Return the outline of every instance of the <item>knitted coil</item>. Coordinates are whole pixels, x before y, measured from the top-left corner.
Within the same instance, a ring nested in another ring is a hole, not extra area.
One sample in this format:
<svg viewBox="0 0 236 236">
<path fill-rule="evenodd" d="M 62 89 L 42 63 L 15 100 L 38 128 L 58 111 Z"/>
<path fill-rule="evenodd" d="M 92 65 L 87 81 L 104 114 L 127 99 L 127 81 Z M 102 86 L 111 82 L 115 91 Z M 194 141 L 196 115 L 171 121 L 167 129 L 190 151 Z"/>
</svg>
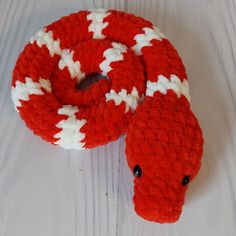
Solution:
<svg viewBox="0 0 236 236">
<path fill-rule="evenodd" d="M 29 128 L 37 135 L 41 136 L 44 140 L 67 149 L 75 149 L 92 148 L 117 139 L 121 134 L 126 133 L 126 153 L 128 164 L 134 175 L 134 203 L 136 212 L 145 219 L 162 223 L 175 222 L 180 215 L 188 182 L 194 178 L 200 166 L 203 142 L 202 133 L 197 120 L 191 110 L 189 103 L 189 89 L 187 77 L 183 64 L 178 54 L 172 45 L 160 31 L 148 21 L 134 15 L 113 10 L 98 9 L 90 11 L 81 11 L 62 18 L 38 31 L 26 46 L 18 58 L 13 72 L 12 89 L 12 98 L 16 109 Z M 96 73 L 107 79 L 101 79 L 91 85 L 86 89 L 78 89 L 78 85 L 90 75 Z"/>
</svg>

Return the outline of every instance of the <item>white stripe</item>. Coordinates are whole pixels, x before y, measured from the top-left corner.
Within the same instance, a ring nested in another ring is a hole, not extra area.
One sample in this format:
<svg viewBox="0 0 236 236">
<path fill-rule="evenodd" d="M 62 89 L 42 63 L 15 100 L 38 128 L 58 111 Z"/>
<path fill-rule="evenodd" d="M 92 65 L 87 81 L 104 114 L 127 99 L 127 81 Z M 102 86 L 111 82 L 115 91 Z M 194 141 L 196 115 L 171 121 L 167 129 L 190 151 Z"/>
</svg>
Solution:
<svg viewBox="0 0 236 236">
<path fill-rule="evenodd" d="M 81 65 L 79 61 L 73 62 L 73 57 L 74 51 L 70 51 L 69 49 L 63 49 L 63 51 L 60 47 L 60 39 L 54 40 L 53 35 L 54 34 L 50 31 L 46 32 L 44 28 L 36 33 L 36 35 L 31 38 L 30 42 L 32 45 L 35 41 L 40 48 L 44 45 L 48 48 L 51 58 L 52 57 L 56 54 L 61 55 L 61 59 L 59 61 L 58 65 L 61 70 L 62 70 L 66 67 L 67 67 L 72 78 L 78 77 L 77 78 L 78 82 L 84 78 L 85 74 L 81 72 L 80 67 L 81 69 Z"/>
<path fill-rule="evenodd" d="M 137 87 L 133 87 L 133 88 L 130 94 L 128 94 L 126 89 L 121 89 L 121 91 L 117 93 L 114 89 L 110 90 L 110 92 L 105 94 L 106 100 L 106 102 L 110 101 L 114 101 L 115 103 L 115 105 L 119 105 L 123 102 L 125 102 L 126 109 L 125 112 L 128 112 L 130 108 L 132 112 L 133 111 L 136 109 L 142 98 L 140 96 L 139 98 L 138 92 L 136 88 Z"/>
<path fill-rule="evenodd" d="M 181 80 L 175 75 L 171 75 L 169 79 L 162 75 L 159 75 L 158 78 L 157 82 L 155 82 L 147 81 L 146 97 L 147 96 L 153 96 L 154 93 L 158 91 L 163 94 L 167 94 L 167 90 L 171 90 L 175 92 L 178 98 L 182 96 L 181 95 L 185 96 L 188 101 L 190 101 L 189 86 L 188 82 L 185 78 L 182 83 Z"/>
<path fill-rule="evenodd" d="M 113 62 L 119 61 L 123 60 L 123 53 L 127 51 L 127 47 L 124 45 L 120 43 L 118 43 L 112 42 L 112 48 L 110 48 L 104 51 L 103 55 L 105 58 L 105 59 L 99 66 L 102 72 L 103 77 L 104 76 L 107 76 L 108 72 L 110 72 L 112 69 L 110 65 Z"/>
<path fill-rule="evenodd" d="M 136 44 L 130 48 L 135 52 L 136 55 L 142 55 L 142 51 L 141 53 L 142 48 L 148 46 L 152 46 L 151 41 L 151 40 L 155 39 L 157 40 L 161 40 L 166 37 L 161 33 L 159 29 L 155 27 L 152 28 L 146 27 L 143 28 L 144 33 L 138 34 L 134 36 L 134 40 L 136 41 Z"/>
<path fill-rule="evenodd" d="M 56 124 L 56 127 L 61 128 L 60 132 L 54 135 L 55 138 L 59 138 L 54 144 L 58 145 L 66 149 L 74 149 L 79 150 L 84 149 L 84 144 L 86 143 L 80 142 L 85 138 L 85 134 L 80 131 L 80 129 L 86 122 L 85 118 L 80 120 L 77 119 L 75 114 L 79 111 L 78 107 L 69 105 L 64 105 L 63 107 L 58 110 L 58 114 L 67 116 L 67 119 L 62 120 Z"/>
<path fill-rule="evenodd" d="M 77 78 L 78 83 L 83 79 L 85 78 L 85 73 L 81 72 L 81 65 L 79 61 L 74 61 L 73 58 L 74 51 L 71 51 L 67 49 L 65 49 L 62 51 L 61 58 L 58 64 L 59 68 L 62 70 L 66 67 L 67 67 L 72 79 Z"/>
<path fill-rule="evenodd" d="M 96 39 L 102 39 L 106 37 L 102 34 L 102 30 L 106 28 L 108 26 L 108 22 L 103 22 L 104 18 L 106 18 L 109 14 L 110 16 L 110 12 L 109 12 L 105 9 L 94 9 L 96 10 L 92 10 L 87 16 L 87 20 L 91 20 L 91 24 L 89 25 L 88 30 L 89 32 L 93 32 L 93 38 Z"/>
<path fill-rule="evenodd" d="M 60 41 L 59 39 L 55 40 L 54 41 L 53 35 L 51 31 L 46 32 L 45 28 L 36 33 L 35 36 L 33 36 L 30 40 L 30 42 L 32 45 L 35 41 L 40 48 L 44 45 L 46 46 L 49 51 L 51 57 L 52 57 L 56 54 L 60 55 L 61 54 Z"/>
<path fill-rule="evenodd" d="M 38 82 L 33 82 L 31 78 L 27 77 L 25 79 L 25 83 L 19 82 L 21 81 L 16 81 L 15 86 L 16 87 L 12 87 L 11 93 L 12 95 L 12 99 L 14 103 L 16 109 L 17 111 L 17 107 L 21 107 L 22 105 L 20 100 L 27 101 L 29 101 L 29 95 L 44 95 L 44 93 L 42 90 L 43 87 L 46 91 L 51 92 L 51 84 L 49 80 L 47 80 L 40 78 Z"/>
</svg>

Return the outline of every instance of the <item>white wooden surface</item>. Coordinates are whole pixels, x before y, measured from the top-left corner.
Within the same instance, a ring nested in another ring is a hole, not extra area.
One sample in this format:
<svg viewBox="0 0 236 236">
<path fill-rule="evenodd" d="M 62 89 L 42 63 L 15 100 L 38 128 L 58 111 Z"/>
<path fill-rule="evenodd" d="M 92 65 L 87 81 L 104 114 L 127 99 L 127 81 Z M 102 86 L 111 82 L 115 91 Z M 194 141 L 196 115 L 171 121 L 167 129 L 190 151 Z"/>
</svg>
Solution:
<svg viewBox="0 0 236 236">
<path fill-rule="evenodd" d="M 77 1 L 73 0 L 0 0 L 0 236 L 7 236 L 125 236 L 152 236 L 156 235 L 169 236 L 229 236 L 236 235 L 236 43 L 236 0 L 110 0 Z M 170 225 L 162 225 L 145 221 L 134 214 L 132 202 L 132 176 L 127 167 L 124 152 L 124 137 L 106 146 L 84 151 L 66 151 L 48 144 L 32 134 L 24 125 L 15 111 L 10 96 L 11 73 L 16 59 L 24 44 L 38 29 L 62 16 L 82 9 L 95 7 L 114 8 L 134 13 L 150 20 L 158 26 L 177 48 L 185 63 L 190 81 L 192 99 L 191 104 L 200 121 L 205 136 L 205 148 L 201 171 L 189 189 L 182 216 L 178 223 Z"/>
</svg>

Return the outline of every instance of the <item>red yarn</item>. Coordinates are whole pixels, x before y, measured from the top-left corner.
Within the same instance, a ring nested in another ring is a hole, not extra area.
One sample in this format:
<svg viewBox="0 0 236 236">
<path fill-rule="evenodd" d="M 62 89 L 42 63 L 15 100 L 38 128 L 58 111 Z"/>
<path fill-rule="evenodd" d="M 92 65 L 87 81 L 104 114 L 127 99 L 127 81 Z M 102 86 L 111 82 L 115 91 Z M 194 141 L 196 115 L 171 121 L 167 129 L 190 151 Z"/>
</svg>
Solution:
<svg viewBox="0 0 236 236">
<path fill-rule="evenodd" d="M 47 141 L 67 148 L 92 148 L 116 140 L 121 134 L 126 133 L 126 154 L 129 167 L 137 177 L 134 180 L 134 202 L 136 212 L 145 219 L 162 223 L 173 222 L 179 219 L 187 186 L 185 181 L 192 180 L 196 175 L 200 167 L 203 142 L 202 133 L 197 120 L 191 110 L 188 100 L 188 91 L 187 76 L 182 62 L 177 52 L 168 40 L 149 22 L 139 17 L 127 13 L 111 10 L 98 10 L 93 12 L 83 11 L 66 16 L 46 27 L 35 36 L 25 47 L 18 59 L 13 73 L 12 88 L 12 95 L 15 106 L 28 127 L 35 133 Z M 86 90 L 77 90 L 77 85 L 88 75 L 94 73 L 107 75 L 108 80 L 101 80 L 93 84 Z"/>
</svg>

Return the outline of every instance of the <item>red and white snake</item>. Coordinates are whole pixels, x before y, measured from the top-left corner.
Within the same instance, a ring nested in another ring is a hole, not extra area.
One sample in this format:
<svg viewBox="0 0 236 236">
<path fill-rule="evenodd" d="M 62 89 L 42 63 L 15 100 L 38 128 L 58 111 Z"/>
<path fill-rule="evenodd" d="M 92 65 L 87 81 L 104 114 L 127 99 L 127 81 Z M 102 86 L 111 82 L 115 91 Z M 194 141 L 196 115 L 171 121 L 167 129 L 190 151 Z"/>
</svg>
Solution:
<svg viewBox="0 0 236 236">
<path fill-rule="evenodd" d="M 189 103 L 189 86 L 184 66 L 176 50 L 161 32 L 148 21 L 134 15 L 113 10 L 98 9 L 90 11 L 81 11 L 62 18 L 39 31 L 24 48 L 17 61 L 13 72 L 12 89 L 12 98 L 16 109 L 26 124 L 33 132 L 49 142 L 67 149 L 75 149 L 92 148 L 117 139 L 121 134 L 126 133 L 126 153 L 128 164 L 135 176 L 134 185 L 134 202 L 136 212 L 145 219 L 163 223 L 176 221 L 180 215 L 188 182 L 194 178 L 200 166 L 203 142 L 202 133 L 197 120 L 191 110 Z M 100 74 L 108 79 L 102 79 L 85 90 L 78 89 L 77 85 L 89 75 L 94 73 Z"/>
</svg>

